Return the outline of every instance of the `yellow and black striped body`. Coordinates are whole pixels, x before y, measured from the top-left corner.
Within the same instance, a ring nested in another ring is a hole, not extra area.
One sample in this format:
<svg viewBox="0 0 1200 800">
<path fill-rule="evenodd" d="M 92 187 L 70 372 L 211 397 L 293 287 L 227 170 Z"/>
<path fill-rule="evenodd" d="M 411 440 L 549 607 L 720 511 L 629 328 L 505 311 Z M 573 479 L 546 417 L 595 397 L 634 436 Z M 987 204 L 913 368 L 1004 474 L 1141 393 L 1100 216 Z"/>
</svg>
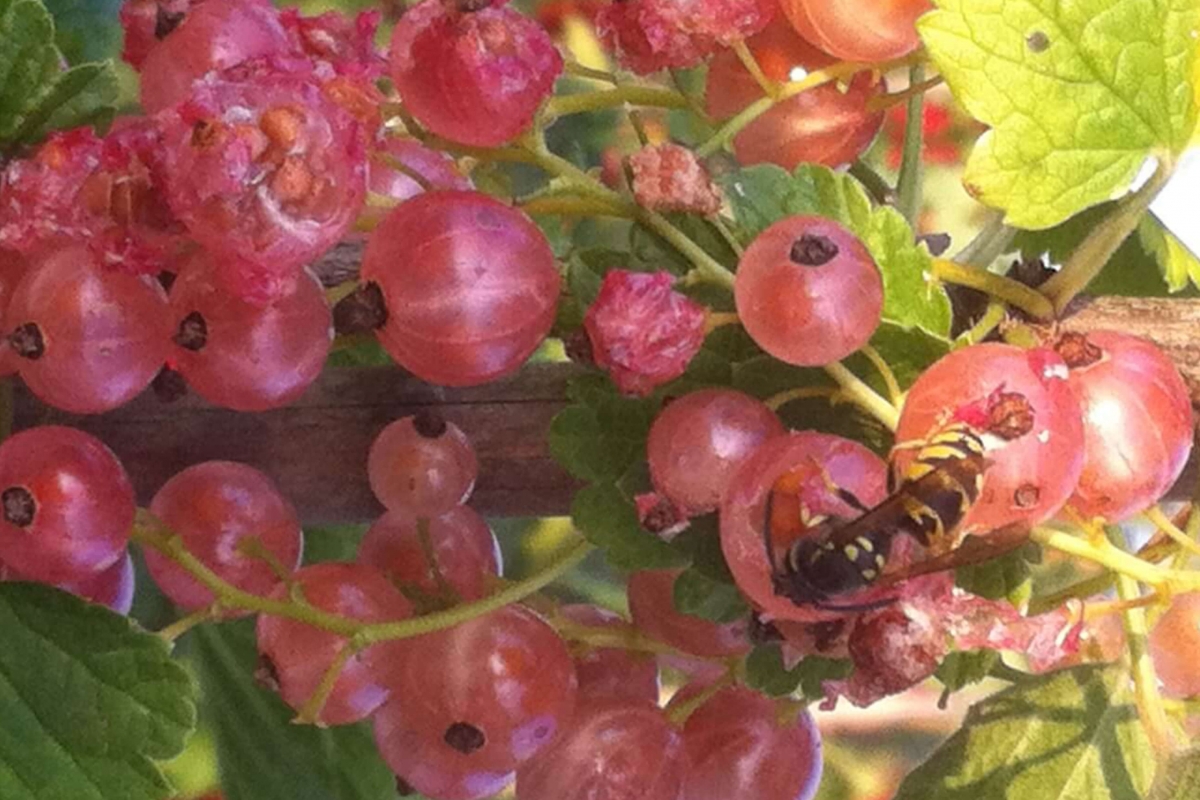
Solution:
<svg viewBox="0 0 1200 800">
<path fill-rule="evenodd" d="M 839 492 L 847 503 L 864 511 L 858 518 L 847 520 L 833 518 L 822 521 L 818 530 L 794 541 L 783 563 L 774 569 L 775 592 L 800 605 L 814 605 L 835 609 L 852 607 L 831 605 L 831 598 L 870 586 L 882 575 L 897 534 L 910 535 L 928 549 L 939 551 L 952 547 L 953 532 L 979 495 L 987 463 L 981 436 L 965 424 L 957 423 L 944 428 L 921 444 L 911 464 L 903 471 L 890 495 L 874 508 L 866 509 L 851 494 Z M 769 494 L 767 520 L 770 525 L 772 499 Z"/>
</svg>

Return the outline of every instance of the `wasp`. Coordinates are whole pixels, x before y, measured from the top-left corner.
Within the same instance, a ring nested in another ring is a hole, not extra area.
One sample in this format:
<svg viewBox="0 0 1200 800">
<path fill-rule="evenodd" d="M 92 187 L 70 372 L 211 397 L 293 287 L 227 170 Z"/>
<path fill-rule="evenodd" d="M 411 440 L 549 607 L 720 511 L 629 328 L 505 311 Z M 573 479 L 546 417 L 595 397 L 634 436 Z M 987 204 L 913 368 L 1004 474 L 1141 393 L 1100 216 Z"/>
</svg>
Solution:
<svg viewBox="0 0 1200 800">
<path fill-rule="evenodd" d="M 798 604 L 839 611 L 861 611 L 887 604 L 890 599 L 863 605 L 837 605 L 836 598 L 877 584 L 883 575 L 896 536 L 906 533 L 932 553 L 952 556 L 954 531 L 979 496 L 988 464 L 982 435 L 966 422 L 953 422 L 916 446 L 917 454 L 902 474 L 890 474 L 890 495 L 874 508 L 867 508 L 853 493 L 825 480 L 838 499 L 860 514 L 855 518 L 829 517 L 804 519 L 807 524 L 818 529 L 793 542 L 780 564 L 771 542 L 775 487 L 768 493 L 765 511 L 764 538 L 776 593 Z M 908 577 L 953 566 L 963 562 L 942 558 L 902 576 Z"/>
</svg>

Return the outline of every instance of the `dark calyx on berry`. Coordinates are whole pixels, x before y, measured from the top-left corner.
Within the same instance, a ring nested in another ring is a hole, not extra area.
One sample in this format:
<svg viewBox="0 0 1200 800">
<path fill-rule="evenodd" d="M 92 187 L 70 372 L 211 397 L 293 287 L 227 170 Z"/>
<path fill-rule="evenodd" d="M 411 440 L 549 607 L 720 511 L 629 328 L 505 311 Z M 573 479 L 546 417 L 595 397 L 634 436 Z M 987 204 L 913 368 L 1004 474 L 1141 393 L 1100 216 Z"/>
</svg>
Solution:
<svg viewBox="0 0 1200 800">
<path fill-rule="evenodd" d="M 565 354 L 572 362 L 587 365 L 594 365 L 594 353 L 590 338 L 584 330 L 580 329 L 566 334 L 562 338 Z"/>
<path fill-rule="evenodd" d="M 660 497 L 657 503 L 644 514 L 641 521 L 644 528 L 649 532 L 657 534 L 665 533 L 686 520 L 673 503 L 665 497 Z"/>
<path fill-rule="evenodd" d="M 1055 345 L 1055 349 L 1058 354 L 1066 363 L 1069 368 L 1074 369 L 1085 367 L 1095 363 L 1102 358 L 1103 352 L 1100 348 L 1090 342 L 1085 334 L 1076 332 L 1068 332 L 1062 334 Z"/>
<path fill-rule="evenodd" d="M 1033 410 L 1026 397 L 1019 393 L 999 393 L 989 405 L 987 431 L 1007 440 L 1013 440 L 1030 432 L 1033 428 L 1035 416 Z"/>
<path fill-rule="evenodd" d="M 441 415 L 433 411 L 423 410 L 413 417 L 413 428 L 421 436 L 428 439 L 435 439 L 440 437 L 447 431 L 447 423 Z"/>
<path fill-rule="evenodd" d="M 186 14 L 182 12 L 170 12 L 160 6 L 157 11 L 154 35 L 156 39 L 160 40 L 164 39 L 174 31 L 186 18 Z"/>
<path fill-rule="evenodd" d="M 465 755 L 469 755 L 483 747 L 487 741 L 483 731 L 468 723 L 462 722 L 456 722 L 448 727 L 444 736 L 444 741 L 453 749 Z"/>
<path fill-rule="evenodd" d="M 280 689 L 280 681 L 277 669 L 272 660 L 264 654 L 260 654 L 254 674 L 255 681 L 261 686 L 269 691 L 278 692 Z"/>
<path fill-rule="evenodd" d="M 158 400 L 165 403 L 175 402 L 188 394 L 188 386 L 181 373 L 165 365 L 152 381 L 151 387 Z"/>
<path fill-rule="evenodd" d="M 206 321 L 200 312 L 191 312 L 181 320 L 176 333 L 172 338 L 174 343 L 185 349 L 192 351 L 199 351 L 204 348 L 207 343 L 207 325 Z"/>
<path fill-rule="evenodd" d="M 377 283 L 369 282 L 358 287 L 355 291 L 338 302 L 334 307 L 332 312 L 335 330 L 338 334 L 345 335 L 370 332 L 384 325 L 388 319 L 388 315 L 383 294 Z"/>
<path fill-rule="evenodd" d="M 0 495 L 0 502 L 3 506 L 4 519 L 11 524 L 23 528 L 32 524 L 36 515 L 37 506 L 33 496 L 26 488 L 17 486 L 5 489 Z"/>
<path fill-rule="evenodd" d="M 801 266 L 818 267 L 825 265 L 837 257 L 839 250 L 836 244 L 827 237 L 818 235 L 804 234 L 794 241 L 789 254 L 791 261 Z"/>
<path fill-rule="evenodd" d="M 398 796 L 405 797 L 417 794 L 417 790 L 401 777 L 397 776 L 396 781 L 396 792 Z"/>
<path fill-rule="evenodd" d="M 1029 508 L 1036 505 L 1040 497 L 1040 488 L 1034 484 L 1025 483 L 1021 485 L 1014 491 L 1013 500 L 1014 504 L 1019 508 Z"/>
<path fill-rule="evenodd" d="M 218 125 L 211 120 L 203 119 L 196 121 L 192 126 L 191 145 L 202 149 L 210 147 L 216 143 L 218 136 Z"/>
<path fill-rule="evenodd" d="M 36 360 L 45 353 L 45 342 L 39 327 L 36 323 L 26 323 L 16 328 L 8 337 L 10 346 L 17 355 L 25 359 Z"/>
</svg>

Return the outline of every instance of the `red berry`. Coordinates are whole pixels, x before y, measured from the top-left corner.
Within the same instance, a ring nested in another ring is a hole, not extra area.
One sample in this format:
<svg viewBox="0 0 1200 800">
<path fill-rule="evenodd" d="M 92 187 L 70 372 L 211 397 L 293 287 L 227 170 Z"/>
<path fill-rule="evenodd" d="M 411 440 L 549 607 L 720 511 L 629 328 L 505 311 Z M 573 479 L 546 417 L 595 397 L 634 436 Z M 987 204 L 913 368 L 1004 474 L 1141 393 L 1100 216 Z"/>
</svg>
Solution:
<svg viewBox="0 0 1200 800">
<path fill-rule="evenodd" d="M 422 194 L 396 207 L 374 232 L 363 256 L 362 280 L 377 283 L 384 296 L 388 321 L 377 331 L 381 344 L 400 365 L 428 382 L 451 386 L 477 385 L 495 380 L 518 369 L 542 342 L 554 321 L 561 281 L 554 257 L 544 235 L 523 213 L 478 192 L 441 191 Z"/>
<path fill-rule="evenodd" d="M 372 81 L 382 77 L 387 62 L 375 44 L 376 35 L 383 13 L 377 9 L 361 12 L 354 16 L 334 10 L 310 17 L 302 16 L 297 8 L 286 8 L 279 11 L 279 21 L 292 37 L 292 49 L 311 59 L 318 74 L 332 73 Z"/>
<path fill-rule="evenodd" d="M 599 294 L 586 313 L 584 323 L 596 365 L 606 370 L 621 391 L 632 394 L 647 395 L 660 385 L 680 377 L 705 340 L 706 309 L 670 287 L 675 280 L 668 272 L 644 273 L 613 269 L 605 275 Z"/>
<path fill-rule="evenodd" d="M 67 244 L 36 259 L 17 286 L 7 311 L 5 323 L 20 374 L 32 392 L 48 404 L 77 413 L 98 413 L 118 407 L 142 391 L 158 373 L 168 354 L 170 325 L 165 293 L 154 279 L 103 270 L 83 244 Z"/>
<path fill-rule="evenodd" d="M 318 376 L 324 365 L 332 338 L 332 319 L 321 285 L 306 271 L 267 306 L 250 303 L 222 288 L 211 257 L 200 252 L 185 265 L 170 291 L 171 320 L 174 327 L 171 362 L 194 390 L 212 404 L 242 411 L 258 411 L 284 406 L 298 398 Z"/>
<path fill-rule="evenodd" d="M 720 523 L 722 549 L 739 589 L 771 619 L 811 622 L 831 619 L 835 614 L 808 606 L 800 607 L 774 592 L 771 566 L 767 559 L 764 532 L 767 494 L 774 490 L 770 542 L 780 564 L 792 542 L 813 530 L 803 523 L 802 509 L 809 514 L 851 518 L 858 513 L 844 504 L 830 488 L 831 484 L 851 492 L 869 508 L 886 497 L 887 468 L 883 461 L 859 443 L 833 435 L 802 430 L 772 439 L 760 447 L 736 472 L 721 504 Z M 856 594 L 853 602 L 871 600 Z"/>
<path fill-rule="evenodd" d="M 1176 596 L 1167 611 L 1160 618 L 1151 632 L 1149 639 L 1149 648 L 1156 671 L 1167 693 L 1173 697 L 1189 697 L 1200 696 L 1200 670 L 1196 669 L 1200 657 L 1200 591 Z"/>
<path fill-rule="evenodd" d="M 843 359 L 866 344 L 880 323 L 883 303 L 883 287 L 880 273 L 869 251 L 855 235 L 832 220 L 811 216 L 794 216 L 779 220 L 757 236 L 741 256 L 734 286 L 739 317 L 747 332 L 761 348 L 783 361 L 802 366 L 819 366 Z"/>
<path fill-rule="evenodd" d="M 630 574 L 627 588 L 629 609 L 635 626 L 650 637 L 689 654 L 701 656 L 721 657 L 745 654 L 750 648 L 745 621 L 720 624 L 682 613 L 675 608 L 673 598 L 674 583 L 681 570 L 642 570 Z"/>
<path fill-rule="evenodd" d="M 184 547 L 214 573 L 241 590 L 260 596 L 267 596 L 281 580 L 275 568 L 291 571 L 298 565 L 302 547 L 301 532 L 295 511 L 267 476 L 248 465 L 222 461 L 210 461 L 187 468 L 168 480 L 152 499 L 149 510 L 180 538 Z M 170 600 L 186 610 L 199 610 L 212 604 L 214 595 L 173 561 L 155 550 L 145 549 L 145 559 L 152 579 Z"/>
<path fill-rule="evenodd" d="M 578 696 L 582 702 L 614 702 L 656 705 L 659 697 L 659 676 L 657 663 L 653 655 L 631 651 L 618 647 L 602 647 L 584 651 L 574 658 L 578 681 Z M 616 613 L 594 605 L 574 604 L 560 607 L 558 613 L 564 620 L 592 628 L 607 629 L 617 633 L 630 630 L 630 626 Z"/>
<path fill-rule="evenodd" d="M 358 561 L 379 569 L 404 590 L 416 589 L 423 597 L 446 600 L 443 582 L 457 595 L 451 601 L 470 601 L 480 599 L 490 593 L 495 577 L 500 574 L 500 555 L 497 541 L 486 521 L 468 506 L 457 506 L 441 515 L 427 520 L 429 544 L 437 565 L 430 564 L 420 537 L 419 522 L 416 516 L 400 511 L 389 511 L 370 527 L 360 545 Z"/>
<path fill-rule="evenodd" d="M 394 660 L 388 682 L 392 698 L 375 715 L 375 738 L 381 754 L 392 770 L 420 793 L 441 800 L 472 800 L 493 795 L 510 782 L 517 766 L 542 752 L 569 721 L 576 699 L 576 676 L 567 646 L 541 618 L 520 606 L 510 606 L 443 631 L 412 639 L 402 655 Z"/>
<path fill-rule="evenodd" d="M 326 562 L 302 568 L 295 573 L 291 584 L 278 586 L 272 596 L 278 600 L 286 600 L 298 588 L 307 603 L 321 610 L 364 622 L 385 622 L 403 619 L 412 615 L 412 606 L 380 571 L 365 565 L 334 562 Z M 281 696 L 293 709 L 302 710 L 316 691 L 333 661 L 348 644 L 345 638 L 295 620 L 263 614 L 258 617 L 256 630 L 259 653 L 270 679 L 276 683 Z M 317 719 L 323 725 L 343 725 L 361 721 L 383 704 L 389 694 L 381 680 L 387 660 L 395 656 L 397 645 L 382 644 L 367 648 L 351 656 L 343 668 Z"/>
<path fill-rule="evenodd" d="M 758 400 L 742 393 L 726 389 L 707 389 L 688 394 L 669 403 L 653 422 L 647 440 L 647 454 L 652 482 L 657 490 L 692 515 L 699 515 L 716 509 L 737 468 L 767 440 L 783 433 L 784 429 L 775 413 Z"/>
<path fill-rule="evenodd" d="M 193 0 L 126 0 L 120 8 L 119 17 L 124 33 L 122 59 L 135 68 L 139 68 L 152 49 L 184 21 L 190 7 L 195 4 Z"/>
<path fill-rule="evenodd" d="M 563 66 L 562 58 L 546 30 L 535 21 L 501 3 L 448 2 L 425 0 L 405 13 L 395 27 L 391 45 L 391 75 L 409 113 L 433 133 L 459 143 L 490 148 L 509 142 L 529 127 L 539 106 L 550 94 Z"/>
<path fill-rule="evenodd" d="M 690 764 L 680 800 L 724 800 L 737 797 L 759 800 L 810 800 L 816 793 L 822 774 L 821 738 L 812 716 L 806 710 L 783 718 L 774 702 L 758 693 L 742 687 L 729 687 L 718 692 L 689 716 L 683 730 L 683 739 Z"/>
<path fill-rule="evenodd" d="M 468 439 L 458 426 L 448 422 L 434 412 L 425 412 L 414 416 L 406 417 L 389 424 L 374 440 L 368 458 L 368 478 L 375 496 L 388 508 L 416 516 L 437 516 L 466 501 L 474 485 L 478 470 L 477 459 Z"/>
<path fill-rule="evenodd" d="M 900 602 L 863 615 L 855 623 L 849 638 L 849 652 L 854 664 L 854 671 L 848 680 L 835 682 L 837 694 L 845 697 L 856 706 L 865 707 L 884 697 L 901 692 L 932 676 L 948 650 L 947 632 L 943 621 L 922 609 Z"/>
<path fill-rule="evenodd" d="M 521 767 L 517 777 L 516 798 L 523 800 L 677 800 L 688 765 L 681 737 L 659 709 L 649 703 L 592 703 L 580 708 L 573 722 L 551 748 Z"/>
<path fill-rule="evenodd" d="M 7 314 L 13 293 L 29 267 L 26 260 L 17 252 L 0 248 L 0 332 L 10 331 Z M 19 359 L 13 352 L 6 336 L 0 336 L 0 377 L 17 372 Z"/>
<path fill-rule="evenodd" d="M 459 171 L 453 159 L 446 154 L 426 147 L 416 140 L 397 136 L 387 136 L 375 144 L 368 162 L 368 188 L 373 194 L 401 202 L 423 193 L 427 190 L 412 177 L 396 168 L 381 156 L 394 160 L 411 172 L 421 177 L 431 190 L 457 190 L 468 191 L 474 188 L 471 180 Z M 387 209 L 368 205 L 360 215 L 359 225 L 373 229 L 387 216 Z"/>
<path fill-rule="evenodd" d="M 982 534 L 1012 523 L 1040 524 L 1059 511 L 1076 487 L 1084 464 L 1084 432 L 1077 399 L 1068 384 L 1066 364 L 1052 350 L 1041 348 L 1027 351 L 1007 344 L 987 343 L 957 350 L 938 361 L 917 379 L 908 393 L 898 425 L 894 466 L 901 473 L 911 461 L 917 449 L 901 445 L 922 442 L 953 418 L 982 413 L 979 419 L 970 419 L 985 435 L 988 464 L 979 498 L 961 522 L 957 535 Z"/>
<path fill-rule="evenodd" d="M 877 0 L 782 0 L 781 7 L 798 33 L 810 42 L 838 58 L 849 61 L 874 62 L 898 58 L 916 49 L 920 43 L 915 23 L 920 16 L 934 7 L 929 0 L 890 0 L 884 3 Z"/>
<path fill-rule="evenodd" d="M 801 92 L 773 106 L 738 133 L 732 144 L 741 164 L 773 163 L 792 171 L 800 162 L 837 166 L 855 161 L 869 147 L 883 124 L 885 113 L 868 111 L 867 102 L 884 91 L 884 84 L 865 72 L 857 75 L 844 88 L 832 83 Z M 782 20 L 778 20 L 746 42 L 766 75 L 777 83 L 801 79 L 810 72 L 830 65 L 834 61 L 799 38 Z M 760 86 L 732 51 L 720 52 L 710 63 L 706 87 L 707 112 L 716 119 L 731 117 L 765 96 Z"/>
<path fill-rule="evenodd" d="M 99 572 L 82 576 L 76 580 L 56 582 L 56 587 L 95 604 L 102 605 L 119 614 L 127 615 L 132 607 L 135 590 L 135 573 L 132 559 L 127 551 L 123 558 L 119 558 L 113 565 Z M 26 582 L 30 580 L 6 565 L 0 565 L 0 581 Z"/>
<path fill-rule="evenodd" d="M 115 455 L 99 440 L 78 430 L 57 426 L 45 426 L 27 429 L 8 438 L 0 447 L 0 561 L 22 577 L 50 583 L 85 582 L 117 562 L 125 552 L 135 512 L 134 493 L 128 477 Z"/>
<path fill-rule="evenodd" d="M 1156 346 L 1141 338 L 1114 331 L 1099 331 L 1086 334 L 1067 334 L 1055 347 L 1071 369 L 1069 382 L 1080 403 L 1084 423 L 1085 453 L 1083 472 L 1069 504 L 1082 514 L 1117 522 L 1149 507 L 1161 498 L 1180 475 L 1191 451 L 1194 427 L 1189 390 L 1171 360 Z"/>
<path fill-rule="evenodd" d="M 721 197 L 708 172 L 692 151 L 671 142 L 658 145 L 647 145 L 629 157 L 629 164 L 633 177 L 633 190 L 637 203 L 650 210 L 687 212 L 702 215 L 714 215 L 721 209 Z"/>
</svg>

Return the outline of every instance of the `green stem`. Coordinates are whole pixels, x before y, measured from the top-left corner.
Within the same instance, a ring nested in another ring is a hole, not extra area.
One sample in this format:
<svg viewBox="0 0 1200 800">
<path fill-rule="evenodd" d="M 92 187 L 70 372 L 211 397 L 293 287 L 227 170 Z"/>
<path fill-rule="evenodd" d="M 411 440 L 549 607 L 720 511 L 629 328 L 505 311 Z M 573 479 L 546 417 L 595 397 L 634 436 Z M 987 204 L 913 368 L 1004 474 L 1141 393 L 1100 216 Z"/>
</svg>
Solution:
<svg viewBox="0 0 1200 800">
<path fill-rule="evenodd" d="M 732 45 L 732 49 L 746 70 L 754 79 L 767 97 L 772 97 L 776 96 L 781 87 L 764 73 L 754 54 L 743 41 L 739 41 Z"/>
<path fill-rule="evenodd" d="M 548 101 L 546 109 L 547 120 L 579 113 L 615 108 L 626 105 L 645 106 L 663 108 L 689 108 L 688 98 L 674 90 L 663 87 L 630 84 L 617 86 L 611 89 L 605 89 L 555 96 Z"/>
<path fill-rule="evenodd" d="M 923 165 L 922 160 L 924 91 L 917 91 L 907 100 L 907 118 L 904 132 L 902 157 L 897 187 L 897 208 L 908 221 L 911 227 L 916 231 L 922 200 Z M 925 75 L 925 64 L 915 64 L 910 69 L 910 85 L 915 87 L 921 84 Z"/>
<path fill-rule="evenodd" d="M 631 627 L 621 627 L 603 628 L 584 625 L 555 618 L 552 624 L 561 637 L 567 640 L 580 643 L 596 649 L 615 649 L 659 655 L 679 656 L 684 654 L 669 645 L 650 638 Z M 698 658 L 694 656 L 685 656 L 689 658 Z"/>
<path fill-rule="evenodd" d="M 1065 261 L 1060 271 L 1049 279 L 1042 287 L 1042 293 L 1052 300 L 1056 312 L 1061 313 L 1067 306 L 1100 272 L 1127 237 L 1135 230 L 1150 205 L 1169 181 L 1173 171 L 1173 164 L 1164 160 L 1149 181 L 1137 191 L 1125 196 L 1104 220 L 1090 232 Z"/>
<path fill-rule="evenodd" d="M 864 345 L 860 351 L 872 364 L 880 374 L 886 385 L 890 402 L 895 406 L 899 407 L 904 393 L 893 371 L 890 366 L 877 350 L 869 345 Z"/>
<path fill-rule="evenodd" d="M 1122 611 L 1131 662 L 1136 701 L 1139 717 L 1156 752 L 1164 756 L 1169 755 L 1175 748 L 1169 720 L 1158 687 L 1157 677 L 1146 645 L 1148 630 L 1145 609 L 1132 604 L 1139 598 L 1140 590 L 1136 581 L 1127 575 L 1117 575 L 1117 593 L 1122 601 L 1132 605 Z M 1154 769 L 1152 764 L 1148 772 L 1153 773 Z"/>
<path fill-rule="evenodd" d="M 1189 551 L 1194 555 L 1200 555 L 1200 545 L 1197 541 L 1175 525 L 1157 505 L 1143 512 L 1147 519 L 1183 548 Z"/>
<path fill-rule="evenodd" d="M 954 261 L 961 264 L 982 269 L 989 267 L 1000 255 L 1007 251 L 1018 231 L 1004 223 L 1004 213 L 999 211 L 991 211 L 988 220 L 978 234 L 960 251 L 954 257 Z"/>
<path fill-rule="evenodd" d="M 379 163 L 411 179 L 420 186 L 422 190 L 427 192 L 432 190 L 433 186 L 426 177 L 397 158 L 387 153 L 381 151 L 377 151 L 371 154 L 371 160 Z M 387 198 L 393 207 L 400 202 L 391 198 Z M 374 193 L 369 193 L 376 198 L 381 196 Z"/>
<path fill-rule="evenodd" d="M 1003 301 L 1037 319 L 1048 319 L 1054 316 L 1054 305 L 1037 290 L 1012 279 L 985 270 L 965 266 L 950 260 L 936 258 L 932 260 L 933 268 L 933 275 L 940 280 L 982 291 L 990 296 Z"/>
<path fill-rule="evenodd" d="M 437 588 L 440 597 L 450 605 L 455 605 L 461 602 L 461 598 L 456 590 L 446 579 L 442 572 L 432 540 L 430 528 L 430 521 L 428 517 L 417 517 L 417 531 L 418 541 L 428 566 L 430 574 Z"/>
<path fill-rule="evenodd" d="M 691 262 L 694 268 L 683 279 L 686 286 L 698 283 L 711 283 L 733 291 L 734 275 L 714 258 L 661 215 L 651 210 L 639 207 L 636 213 L 638 220 L 668 242 Z"/>
<path fill-rule="evenodd" d="M 1147 563 L 1105 542 L 1095 545 L 1083 538 L 1067 533 L 1046 528 L 1035 528 L 1031 533 L 1031 540 L 1050 548 L 1099 564 L 1120 575 L 1124 575 L 1159 590 L 1175 588 L 1171 584 L 1195 585 L 1200 587 L 1200 575 L 1164 570 L 1152 564 Z"/>
<path fill-rule="evenodd" d="M 564 65 L 564 72 L 575 77 L 579 77 L 612 84 L 616 85 L 617 79 L 614 73 L 585 66 L 573 60 L 567 60 Z"/>
<path fill-rule="evenodd" d="M 676 727 L 682 727 L 689 717 L 703 706 L 722 690 L 732 685 L 735 679 L 733 671 L 729 671 L 704 689 L 701 693 L 671 709 L 667 714 L 669 721 Z"/>
<path fill-rule="evenodd" d="M 614 202 L 597 197 L 583 197 L 575 195 L 544 195 L 518 203 L 519 207 L 528 214 L 539 214 L 569 216 L 604 216 L 622 218 L 633 218 L 632 207 L 627 204 Z"/>
<path fill-rule="evenodd" d="M 334 658 L 324 673 L 318 685 L 312 694 L 306 701 L 293 722 L 297 724 L 316 724 L 347 662 L 359 651 L 347 641 Z"/>
<path fill-rule="evenodd" d="M 219 614 L 219 604 L 215 603 L 189 614 L 169 624 L 158 631 L 158 636 L 168 642 L 175 642 L 178 638 L 198 625 L 217 618 Z"/>
<path fill-rule="evenodd" d="M 891 431 L 895 431 L 898 425 L 899 413 L 898 409 L 886 400 L 839 362 L 835 362 L 824 367 L 825 372 L 830 375 L 839 386 L 843 396 L 863 409 L 878 420 Z"/>
<path fill-rule="evenodd" d="M 860 182 L 878 205 L 885 205 L 895 202 L 896 192 L 879 173 L 864 161 L 858 159 L 849 168 L 849 174 Z"/>
<path fill-rule="evenodd" d="M 976 344 L 983 341 L 986 337 L 1002 323 L 1007 316 L 1007 309 L 1005 305 L 999 302 L 991 301 L 988 306 L 986 311 L 977 323 L 958 337 L 954 344 L 955 348 Z"/>
</svg>

